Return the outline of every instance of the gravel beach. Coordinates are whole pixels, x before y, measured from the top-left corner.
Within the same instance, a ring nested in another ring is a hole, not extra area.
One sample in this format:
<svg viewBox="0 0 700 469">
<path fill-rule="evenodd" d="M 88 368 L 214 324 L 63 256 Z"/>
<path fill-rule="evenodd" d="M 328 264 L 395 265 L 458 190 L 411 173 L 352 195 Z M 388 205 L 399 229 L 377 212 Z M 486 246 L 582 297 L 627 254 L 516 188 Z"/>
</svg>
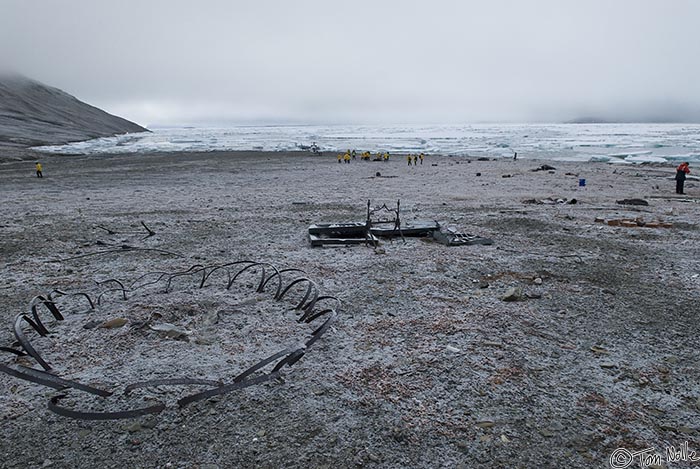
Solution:
<svg viewBox="0 0 700 469">
<path fill-rule="evenodd" d="M 700 298 L 700 234 L 698 227 L 700 188 L 695 180 L 686 181 L 686 196 L 675 195 L 674 167 L 667 164 L 623 165 L 535 160 L 488 160 L 428 155 L 423 165 L 407 166 L 405 156 L 395 155 L 387 162 L 336 163 L 335 155 L 314 156 L 300 152 L 214 152 L 80 156 L 40 155 L 45 178 L 34 177 L 33 154 L 15 162 L 7 150 L 0 166 L 0 306 L 0 346 L 13 345 L 13 318 L 29 311 L 30 299 L 55 289 L 97 296 L 110 287 L 96 283 L 115 278 L 130 286 L 148 271 L 185 271 L 192 266 L 251 260 L 302 270 L 319 285 L 320 293 L 341 299 L 335 323 L 294 366 L 284 368 L 280 378 L 179 408 L 175 401 L 202 388 L 154 387 L 123 396 L 126 384 L 153 378 L 198 377 L 226 382 L 264 357 L 306 338 L 314 327 L 297 323 L 294 308 L 305 292 L 300 287 L 278 302 L 268 290 L 256 294 L 257 276 L 247 272 L 238 288 L 226 290 L 223 276 L 200 290 L 197 280 L 179 276 L 167 295 L 162 288 L 107 292 L 94 310 L 49 322 L 49 336 L 27 335 L 60 376 L 115 391 L 107 400 L 73 390 L 59 391 L 0 373 L 0 413 L 3 423 L 0 466 L 10 468 L 43 467 L 225 468 L 240 467 L 461 467 L 465 468 L 606 467 L 618 447 L 632 452 L 652 447 L 666 465 L 666 448 L 685 443 L 700 452 L 700 392 L 698 302 Z M 402 221 L 429 220 L 493 240 L 493 246 L 446 246 L 427 238 L 382 240 L 380 246 L 310 247 L 306 229 L 311 223 L 364 221 L 367 202 L 392 206 L 400 199 Z M 116 421 L 83 421 L 60 416 L 46 408 L 50 398 L 64 393 L 67 408 L 110 411 L 161 402 L 166 408 L 158 414 Z M 5 366 L 39 366 L 29 358 L 3 354 Z M 611 226 L 607 221 L 623 219 L 648 226 Z M 621 199 L 645 199 L 649 205 L 621 205 Z M 66 311 L 82 308 L 75 297 L 66 301 Z M 156 323 L 173 325 L 171 332 L 157 331 Z M 534 171 L 546 163 L 556 169 Z M 687 461 L 667 467 L 692 467 Z"/>
</svg>

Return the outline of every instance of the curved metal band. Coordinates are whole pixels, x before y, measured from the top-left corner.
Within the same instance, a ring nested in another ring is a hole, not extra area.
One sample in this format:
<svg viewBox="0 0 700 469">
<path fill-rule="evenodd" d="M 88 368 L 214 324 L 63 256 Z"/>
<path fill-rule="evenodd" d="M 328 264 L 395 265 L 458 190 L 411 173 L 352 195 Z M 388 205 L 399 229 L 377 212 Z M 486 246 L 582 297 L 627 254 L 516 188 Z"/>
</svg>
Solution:
<svg viewBox="0 0 700 469">
<path fill-rule="evenodd" d="M 48 404 L 48 409 L 57 414 L 66 417 L 83 420 L 112 420 L 133 418 L 150 414 L 158 414 L 164 410 L 165 405 L 161 403 L 154 406 L 124 411 L 108 412 L 89 412 L 77 411 L 62 407 L 57 404 L 59 400 L 66 397 L 66 395 L 60 395 L 51 398 Z"/>
<path fill-rule="evenodd" d="M 134 389 L 161 386 L 192 385 L 202 385 L 218 387 L 224 384 L 220 381 L 209 380 L 203 379 L 175 378 L 173 379 L 157 379 L 134 383 L 129 385 L 125 388 L 124 393 L 126 395 L 130 394 Z"/>
</svg>

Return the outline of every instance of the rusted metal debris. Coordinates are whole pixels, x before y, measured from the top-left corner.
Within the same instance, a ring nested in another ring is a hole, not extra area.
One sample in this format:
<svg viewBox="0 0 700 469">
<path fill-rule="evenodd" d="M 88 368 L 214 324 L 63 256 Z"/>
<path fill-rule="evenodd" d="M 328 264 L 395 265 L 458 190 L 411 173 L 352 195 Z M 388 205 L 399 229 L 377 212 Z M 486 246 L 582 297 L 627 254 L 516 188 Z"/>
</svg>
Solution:
<svg viewBox="0 0 700 469">
<path fill-rule="evenodd" d="M 144 234 L 143 232 L 130 230 L 124 231 L 117 231 L 101 225 L 95 225 L 95 227 L 101 229 L 105 231 L 110 235 L 119 234 Z M 141 220 L 140 223 L 146 231 L 146 236 L 142 239 L 145 239 L 153 236 L 157 233 L 152 230 Z"/>
<path fill-rule="evenodd" d="M 292 268 L 280 269 L 269 263 L 244 260 L 222 264 L 206 265 L 195 265 L 184 271 L 166 272 L 149 272 L 139 277 L 128 288 L 118 278 L 97 282 L 98 286 L 114 284 L 119 288 L 108 288 L 97 295 L 95 301 L 88 293 L 54 290 L 45 296 L 36 296 L 28 303 L 31 316 L 22 312 L 16 316 L 13 323 L 14 334 L 20 349 L 13 347 L 0 347 L 0 351 L 20 357 L 31 357 L 43 370 L 18 365 L 14 367 L 0 363 L 0 371 L 17 378 L 62 391 L 73 390 L 94 395 L 104 399 L 114 395 L 114 390 L 102 389 L 60 377 L 53 373 L 51 366 L 34 347 L 25 331 L 27 326 L 40 337 L 48 335 L 49 329 L 41 318 L 40 310 L 48 310 L 55 321 L 63 321 L 64 317 L 56 300 L 63 297 L 82 297 L 90 308 L 77 314 L 93 311 L 109 292 L 120 292 L 123 300 L 127 300 L 127 294 L 143 287 L 163 283 L 167 292 L 171 291 L 173 279 L 184 277 L 196 278 L 198 287 L 202 289 L 217 271 L 225 273 L 225 288 L 229 290 L 244 272 L 257 268 L 261 273 L 255 289 L 256 293 L 264 293 L 269 283 L 277 284 L 272 297 L 277 301 L 281 301 L 296 287 L 302 287 L 303 296 L 294 309 L 302 311 L 296 322 L 309 324 L 319 320 L 323 320 L 302 345 L 282 350 L 262 360 L 240 373 L 230 383 L 193 377 L 143 380 L 124 385 L 123 396 L 129 397 L 135 389 L 162 386 L 205 386 L 209 389 L 188 395 L 177 401 L 180 408 L 211 397 L 225 394 L 272 380 L 280 376 L 283 368 L 289 368 L 308 353 L 309 348 L 326 333 L 335 319 L 341 302 L 336 296 L 320 295 L 319 286 L 301 270 Z M 74 410 L 58 403 L 69 395 L 62 394 L 51 398 L 48 404 L 49 411 L 66 417 L 84 420 L 108 420 L 125 419 L 159 413 L 167 407 L 161 403 L 146 407 L 110 412 Z M 316 309 L 319 304 L 329 302 L 334 306 Z M 294 273 L 294 278 L 290 278 L 283 279 L 283 274 Z M 270 372 L 262 371 L 270 366 Z"/>
<path fill-rule="evenodd" d="M 391 239 L 400 236 L 405 243 L 407 237 L 431 237 L 440 243 L 449 246 L 472 245 L 490 245 L 494 243 L 491 239 L 469 234 L 458 233 L 449 229 L 443 229 L 437 221 L 416 221 L 405 223 L 401 220 L 400 209 L 400 200 L 397 201 L 396 208 L 389 207 L 385 204 L 379 207 L 372 208 L 368 199 L 366 222 L 334 223 L 323 223 L 310 225 L 308 229 L 309 240 L 312 246 L 366 244 L 377 247 L 380 237 Z"/>
</svg>

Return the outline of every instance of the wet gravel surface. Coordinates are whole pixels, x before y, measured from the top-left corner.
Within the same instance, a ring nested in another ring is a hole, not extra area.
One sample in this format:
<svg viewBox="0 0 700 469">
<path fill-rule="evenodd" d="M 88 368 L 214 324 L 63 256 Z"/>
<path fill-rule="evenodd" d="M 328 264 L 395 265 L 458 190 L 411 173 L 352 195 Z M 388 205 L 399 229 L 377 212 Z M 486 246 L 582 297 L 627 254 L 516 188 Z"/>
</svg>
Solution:
<svg viewBox="0 0 700 469">
<path fill-rule="evenodd" d="M 31 341 L 60 375 L 116 391 L 106 400 L 69 389 L 66 407 L 114 411 L 157 401 L 167 404 L 163 413 L 128 420 L 99 422 L 73 420 L 49 412 L 46 402 L 59 391 L 0 375 L 0 416 L 3 420 L 0 467 L 469 467 L 606 467 L 614 450 L 654 448 L 665 459 L 665 447 L 689 442 L 690 449 L 700 449 L 700 388 L 698 320 L 699 276 L 698 188 L 689 180 L 685 198 L 674 197 L 673 167 L 548 162 L 557 170 L 533 172 L 541 160 L 487 161 L 429 156 L 423 166 L 407 167 L 400 155 L 388 162 L 335 163 L 335 156 L 243 152 L 102 156 L 42 156 L 45 179 L 33 178 L 33 161 L 20 162 L 5 158 L 0 166 L 0 268 L 0 346 L 13 344 L 12 320 L 35 296 L 56 289 L 100 294 L 108 287 L 94 283 L 117 277 L 129 286 L 147 271 L 183 271 L 192 266 L 250 259 L 305 271 L 325 294 L 337 295 L 343 302 L 335 325 L 282 378 L 178 409 L 176 400 L 193 391 L 192 387 L 153 388 L 122 396 L 124 385 L 142 379 L 188 376 L 227 381 L 257 360 L 306 338 L 312 327 L 297 323 L 294 308 L 303 288 L 278 303 L 271 292 L 255 293 L 259 272 L 249 272 L 229 291 L 223 276 L 199 290 L 197 278 L 179 277 L 168 294 L 158 285 L 129 292 L 126 301 L 116 292 L 106 293 L 94 311 L 86 312 L 79 298 L 62 299 L 67 320 L 48 323 L 51 335 Z M 495 240 L 492 246 L 447 247 L 425 238 L 385 241 L 378 247 L 311 248 L 305 232 L 310 223 L 364 221 L 367 200 L 390 205 L 401 199 L 403 221 L 431 220 Z M 637 218 L 672 222 L 673 228 L 617 227 L 594 219 Z M 101 324 L 114 318 L 127 320 L 122 327 L 84 329 L 90 321 Z M 614 203 L 622 198 L 645 198 L 650 206 L 624 206 Z M 172 324 L 184 333 L 174 338 L 151 326 Z M 31 360 L 4 355 L 3 364 L 37 366 Z M 520 301 L 501 300 L 512 288 Z M 146 238 L 141 221 L 157 234 Z M 587 178 L 586 188 L 577 187 L 578 178 Z M 662 467 L 693 467 L 681 462 Z"/>
</svg>

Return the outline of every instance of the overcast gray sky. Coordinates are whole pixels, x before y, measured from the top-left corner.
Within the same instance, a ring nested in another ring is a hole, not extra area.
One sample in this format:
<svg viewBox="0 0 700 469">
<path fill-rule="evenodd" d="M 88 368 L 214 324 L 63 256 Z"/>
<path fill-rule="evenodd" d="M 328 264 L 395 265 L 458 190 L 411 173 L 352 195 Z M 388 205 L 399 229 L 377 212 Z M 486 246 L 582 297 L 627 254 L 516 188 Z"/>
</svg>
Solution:
<svg viewBox="0 0 700 469">
<path fill-rule="evenodd" d="M 700 119 L 700 0 L 542 0 L 424 1 L 400 0 L 281 0 L 259 1 L 217 0 L 64 0 L 56 1 L 0 0 L 0 67 L 16 71 L 66 91 L 94 105 L 146 125 L 223 122 L 382 122 L 459 123 L 485 121 L 555 121 L 590 115 L 618 118 L 676 117 Z"/>
</svg>

